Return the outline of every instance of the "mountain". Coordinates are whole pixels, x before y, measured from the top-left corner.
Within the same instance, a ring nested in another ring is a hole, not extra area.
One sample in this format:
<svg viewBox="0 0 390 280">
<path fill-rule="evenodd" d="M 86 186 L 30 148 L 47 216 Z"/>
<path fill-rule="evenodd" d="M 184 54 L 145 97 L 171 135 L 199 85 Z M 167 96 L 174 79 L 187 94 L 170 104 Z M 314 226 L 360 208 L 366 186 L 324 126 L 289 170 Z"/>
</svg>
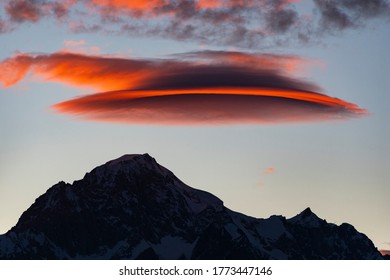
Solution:
<svg viewBox="0 0 390 280">
<path fill-rule="evenodd" d="M 21 216 L 17 224 L 5 234 L 0 236 L 0 259 L 382 259 L 381 255 L 370 240 L 363 234 L 356 231 L 352 225 L 344 224 L 337 226 L 319 218 L 308 208 L 293 218 L 287 219 L 282 216 L 272 216 L 266 219 L 253 218 L 227 209 L 219 198 L 209 193 L 189 187 L 182 182 L 169 170 L 161 166 L 148 154 L 142 155 L 126 155 L 95 168 L 81 179 L 71 184 L 60 182 L 50 188 L 33 203 Z"/>
</svg>

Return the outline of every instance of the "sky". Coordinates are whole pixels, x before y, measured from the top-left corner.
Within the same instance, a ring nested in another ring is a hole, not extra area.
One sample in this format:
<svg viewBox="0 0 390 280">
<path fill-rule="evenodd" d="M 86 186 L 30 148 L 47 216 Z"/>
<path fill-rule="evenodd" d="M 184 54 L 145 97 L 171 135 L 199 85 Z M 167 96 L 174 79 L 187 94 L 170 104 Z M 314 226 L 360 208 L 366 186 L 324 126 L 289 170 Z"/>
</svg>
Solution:
<svg viewBox="0 0 390 280">
<path fill-rule="evenodd" d="M 148 153 L 188 185 L 213 193 L 223 200 L 226 207 L 251 216 L 265 218 L 275 214 L 291 217 L 309 207 L 320 217 L 336 224 L 349 223 L 369 237 L 380 251 L 390 250 L 390 187 L 390 138 L 389 121 L 390 57 L 387 52 L 390 41 L 390 2 L 385 0 L 351 0 L 331 1 L 267 0 L 263 1 L 223 0 L 146 1 L 102 0 L 17 0 L 1 2 L 0 7 L 0 194 L 0 234 L 14 226 L 22 213 L 51 186 L 60 181 L 73 182 L 95 167 L 122 155 Z"/>
</svg>

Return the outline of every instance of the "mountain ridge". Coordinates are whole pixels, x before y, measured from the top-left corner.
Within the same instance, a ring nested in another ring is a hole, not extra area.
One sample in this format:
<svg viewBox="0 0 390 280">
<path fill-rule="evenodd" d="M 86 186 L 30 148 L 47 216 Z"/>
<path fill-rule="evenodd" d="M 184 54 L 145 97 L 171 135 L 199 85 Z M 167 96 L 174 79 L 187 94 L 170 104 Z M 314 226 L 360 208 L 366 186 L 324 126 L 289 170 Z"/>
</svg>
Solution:
<svg viewBox="0 0 390 280">
<path fill-rule="evenodd" d="M 338 226 L 321 219 L 308 208 L 292 218 L 274 215 L 266 219 L 252 217 L 231 210 L 225 207 L 222 200 L 210 193 L 195 189 L 185 184 L 166 168 L 158 164 L 156 160 L 148 154 L 128 154 L 105 163 L 87 172 L 83 178 L 72 183 L 59 182 L 50 188 L 36 200 L 21 216 L 17 224 L 5 234 L 0 236 L 0 259 L 382 259 L 381 255 L 367 236 L 356 231 L 352 225 L 344 224 Z"/>
</svg>

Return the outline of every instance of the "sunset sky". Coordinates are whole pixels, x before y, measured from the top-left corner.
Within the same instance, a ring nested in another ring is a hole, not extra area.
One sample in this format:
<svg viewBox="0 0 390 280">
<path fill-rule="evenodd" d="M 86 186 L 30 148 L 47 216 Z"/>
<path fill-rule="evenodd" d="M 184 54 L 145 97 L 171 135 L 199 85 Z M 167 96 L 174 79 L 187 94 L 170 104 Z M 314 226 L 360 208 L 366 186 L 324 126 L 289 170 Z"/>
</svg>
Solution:
<svg viewBox="0 0 390 280">
<path fill-rule="evenodd" d="M 291 217 L 309 207 L 320 217 L 337 224 L 348 222 L 367 235 L 380 250 L 390 250 L 390 128 L 390 77 L 390 2 L 385 0 L 300 1 L 296 0 L 186 0 L 182 1 L 70 0 L 5 0 L 0 5 L 0 192 L 0 233 L 4 233 L 14 225 L 23 211 L 51 186 L 59 181 L 72 182 L 81 178 L 94 167 L 125 154 L 148 153 L 190 186 L 208 191 L 220 197 L 228 208 L 256 217 L 266 217 L 275 214 Z"/>
</svg>

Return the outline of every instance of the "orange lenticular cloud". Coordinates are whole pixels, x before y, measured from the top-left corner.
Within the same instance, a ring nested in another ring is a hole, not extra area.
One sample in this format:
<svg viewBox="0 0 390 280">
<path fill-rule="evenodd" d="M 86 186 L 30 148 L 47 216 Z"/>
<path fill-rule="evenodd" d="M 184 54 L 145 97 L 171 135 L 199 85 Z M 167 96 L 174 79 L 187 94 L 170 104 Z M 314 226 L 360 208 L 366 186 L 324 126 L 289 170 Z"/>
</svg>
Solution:
<svg viewBox="0 0 390 280">
<path fill-rule="evenodd" d="M 335 120 L 366 115 L 366 111 L 352 104 L 333 98 L 319 94 L 294 91 L 262 89 L 245 89 L 211 88 L 210 89 L 143 91 L 118 91 L 94 94 L 59 103 L 53 106 L 57 112 L 74 115 L 88 120 L 125 123 L 132 124 L 175 125 L 215 125 L 238 124 L 263 124 L 317 122 Z"/>
<path fill-rule="evenodd" d="M 366 115 L 367 111 L 351 103 L 319 93 L 319 86 L 285 75 L 291 72 L 288 61 L 293 60 L 298 66 L 302 58 L 264 54 L 250 54 L 235 52 L 218 52 L 206 51 L 176 55 L 169 59 L 131 59 L 63 52 L 46 55 L 19 54 L 0 63 L 0 67 L 5 70 L 0 73 L 0 80 L 4 86 L 12 86 L 30 73 L 51 81 L 58 81 L 77 86 L 91 86 L 103 91 L 59 103 L 52 107 L 56 112 L 73 115 L 87 120 L 136 124 L 171 125 L 213 125 L 236 124 L 267 124 L 301 122 L 315 122 L 347 119 Z M 258 63 L 250 63 L 251 55 Z"/>
<path fill-rule="evenodd" d="M 299 101 L 303 101 L 334 108 L 342 108 L 353 113 L 364 114 L 365 110 L 358 107 L 357 105 L 349 103 L 339 99 L 316 93 L 290 90 L 259 88 L 229 88 L 223 87 L 221 88 L 202 88 L 188 89 L 166 90 L 147 90 L 137 91 L 129 90 L 100 93 L 83 97 L 85 99 L 90 99 L 91 101 L 106 102 L 118 100 L 129 100 L 143 98 L 168 96 L 185 95 L 218 95 L 255 96 L 272 97 L 288 99 Z"/>
<path fill-rule="evenodd" d="M 152 67 L 148 61 L 144 61 L 106 57 L 91 56 L 76 53 L 64 52 L 60 52 L 49 55 L 37 55 L 19 54 L 0 63 L 0 67 L 5 70 L 0 72 L 0 80 L 4 86 L 12 86 L 21 80 L 30 72 L 34 75 L 42 77 L 46 80 L 53 81 L 58 81 L 73 85 L 94 87 L 101 90 L 111 90 L 134 87 L 140 80 L 144 79 L 158 71 L 153 68 L 158 66 L 158 62 L 154 62 Z"/>
<path fill-rule="evenodd" d="M 244 68 L 237 72 L 272 71 L 289 74 L 293 74 L 312 62 L 295 56 L 287 56 L 267 54 L 254 54 L 238 52 L 210 51 L 194 52 L 177 55 L 176 59 L 156 59 L 152 60 L 144 59 L 131 59 L 83 54 L 66 51 L 62 51 L 48 55 L 19 54 L 0 62 L 0 67 L 5 70 L 0 73 L 0 81 L 5 86 L 10 86 L 18 82 L 26 76 L 28 72 L 51 81 L 58 81 L 73 85 L 94 87 L 101 90 L 115 90 L 135 88 L 147 80 L 154 80 L 159 77 L 174 76 L 174 78 L 182 72 L 197 68 L 196 72 L 206 72 L 218 66 L 218 72 L 225 72 L 225 77 L 231 68 Z M 204 73 L 211 75 L 215 73 Z"/>
</svg>

